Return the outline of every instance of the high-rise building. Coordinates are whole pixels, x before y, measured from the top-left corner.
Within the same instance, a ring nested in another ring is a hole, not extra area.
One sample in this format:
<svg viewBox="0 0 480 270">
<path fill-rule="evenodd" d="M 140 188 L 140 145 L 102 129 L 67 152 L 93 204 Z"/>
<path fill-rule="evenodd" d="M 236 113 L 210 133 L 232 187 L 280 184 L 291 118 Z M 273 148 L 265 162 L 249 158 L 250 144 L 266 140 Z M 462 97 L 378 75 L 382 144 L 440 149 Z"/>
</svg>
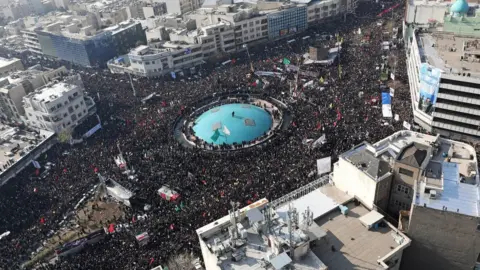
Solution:
<svg viewBox="0 0 480 270">
<path fill-rule="evenodd" d="M 128 21 L 99 31 L 95 30 L 93 26 L 89 26 L 81 28 L 74 24 L 64 25 L 61 23 L 54 23 L 47 26 L 40 30 L 36 30 L 41 47 L 44 54 L 85 66 L 105 66 L 107 61 L 116 56 L 126 53 L 130 49 L 138 45 L 138 43 L 146 44 L 146 36 L 140 22 L 132 21 Z"/>
<path fill-rule="evenodd" d="M 422 128 L 428 131 L 460 140 L 480 140 L 480 45 L 479 40 L 480 34 L 477 30 L 480 26 L 480 9 L 476 7 L 470 7 L 465 0 L 457 0 L 452 6 L 446 6 L 451 2 L 417 1 L 409 1 L 404 30 L 407 48 L 407 68 L 415 122 Z"/>
</svg>

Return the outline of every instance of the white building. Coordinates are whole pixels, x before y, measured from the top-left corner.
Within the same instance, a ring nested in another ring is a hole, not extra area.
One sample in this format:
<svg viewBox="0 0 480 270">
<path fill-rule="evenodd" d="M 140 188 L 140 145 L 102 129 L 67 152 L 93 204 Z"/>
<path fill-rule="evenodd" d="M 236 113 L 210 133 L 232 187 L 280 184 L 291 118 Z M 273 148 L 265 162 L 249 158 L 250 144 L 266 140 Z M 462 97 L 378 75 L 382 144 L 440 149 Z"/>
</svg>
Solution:
<svg viewBox="0 0 480 270">
<path fill-rule="evenodd" d="M 478 140 L 480 136 L 480 65 L 478 60 L 480 56 L 478 39 L 480 36 L 476 30 L 480 25 L 480 9 L 476 8 L 469 9 L 467 4 L 459 0 L 448 10 L 444 3 L 434 3 L 428 2 L 423 5 L 410 5 L 406 22 L 411 21 L 405 29 L 408 50 L 407 57 L 407 65 L 414 117 L 415 122 L 427 131 L 462 140 Z M 433 11 L 424 13 L 414 12 L 415 10 L 428 8 Z M 465 11 L 455 9 L 461 5 L 465 8 Z M 430 20 L 424 17 L 433 16 Z M 417 30 L 422 27 L 422 31 Z"/>
<path fill-rule="evenodd" d="M 218 23 L 193 31 L 169 29 L 169 37 L 170 41 L 161 41 L 152 43 L 148 46 L 140 46 L 131 51 L 128 55 L 109 61 L 108 66 L 112 73 L 122 73 L 126 72 L 140 76 L 153 77 L 160 76 L 185 69 L 194 67 L 203 63 L 205 59 L 221 52 L 235 52 L 234 33 L 232 27 L 226 23 Z"/>
<path fill-rule="evenodd" d="M 36 90 L 23 98 L 26 121 L 27 125 L 41 129 L 49 130 L 57 133 L 67 128 L 72 129 L 83 121 L 87 117 L 95 112 L 95 104 L 93 100 L 84 94 L 83 86 L 67 82 L 51 83 L 42 88 Z"/>
<path fill-rule="evenodd" d="M 24 70 L 24 68 L 23 64 L 20 59 L 14 58 L 9 59 L 3 58 L 0 57 L 0 76 L 6 76 L 13 72 Z"/>
<path fill-rule="evenodd" d="M 193 11 L 199 8 L 200 6 L 200 1 L 198 0 L 165 0 L 161 2 L 165 2 L 167 11 L 170 14 L 174 14 L 181 15 L 185 13 Z"/>
<path fill-rule="evenodd" d="M 411 246 L 404 256 L 405 269 L 472 269 L 476 262 L 480 249 L 478 242 L 477 228 L 479 212 L 479 184 L 477 160 L 474 148 L 468 144 L 410 131 L 400 131 L 374 144 L 363 143 L 340 155 L 339 160 L 334 166 L 332 178 L 335 187 L 354 197 L 370 208 L 375 209 L 382 213 L 388 213 L 390 220 L 400 219 L 399 228 L 405 232 L 413 241 Z"/>
<path fill-rule="evenodd" d="M 62 67 L 54 70 L 42 68 L 38 65 L 25 70 L 12 73 L 8 76 L 0 79 L 0 109 L 4 117 L 9 120 L 13 120 L 19 122 L 23 121 L 22 117 L 24 116 L 23 101 L 23 97 L 29 93 L 33 92 L 36 89 L 46 84 L 51 80 L 67 73 L 66 67 Z"/>
<path fill-rule="evenodd" d="M 37 54 L 43 54 L 41 46 L 39 42 L 37 33 L 34 31 L 30 29 L 26 29 L 21 31 L 22 35 L 24 39 L 25 45 L 28 49 L 30 51 Z"/>
<path fill-rule="evenodd" d="M 326 176 L 272 202 L 262 199 L 243 208 L 230 211 L 229 215 L 221 218 L 197 230 L 204 263 L 207 270 L 234 269 L 248 270 L 252 269 L 290 269 L 289 266 L 299 270 L 354 269 L 389 269 L 399 269 L 403 253 L 410 245 L 410 239 L 384 219 L 383 215 L 355 201 L 353 196 L 346 194 L 328 183 L 330 178 Z"/>
</svg>

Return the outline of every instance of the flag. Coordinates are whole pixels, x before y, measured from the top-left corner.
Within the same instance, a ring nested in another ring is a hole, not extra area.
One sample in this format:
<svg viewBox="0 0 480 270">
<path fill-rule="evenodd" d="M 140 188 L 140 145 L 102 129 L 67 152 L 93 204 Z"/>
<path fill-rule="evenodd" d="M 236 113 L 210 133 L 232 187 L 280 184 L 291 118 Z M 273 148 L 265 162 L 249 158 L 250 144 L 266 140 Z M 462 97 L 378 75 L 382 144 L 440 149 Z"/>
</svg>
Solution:
<svg viewBox="0 0 480 270">
<path fill-rule="evenodd" d="M 224 125 L 222 131 L 225 135 L 230 136 L 231 133 L 230 132 L 226 125 Z"/>
<path fill-rule="evenodd" d="M 288 59 L 286 58 L 285 58 L 283 58 L 283 64 L 288 65 L 292 62 Z"/>
<path fill-rule="evenodd" d="M 185 50 L 185 54 L 190 54 L 191 53 L 191 49 L 190 48 L 186 48 Z"/>
<path fill-rule="evenodd" d="M 150 265 L 154 262 L 154 258 L 151 258 L 149 264 Z"/>
<path fill-rule="evenodd" d="M 326 135 L 324 134 L 312 144 L 312 148 L 314 148 L 320 145 L 322 145 L 326 143 Z"/>
<path fill-rule="evenodd" d="M 38 191 L 36 187 L 35 187 L 33 191 L 36 193 Z"/>
<path fill-rule="evenodd" d="M 180 209 L 178 205 L 175 206 L 175 211 L 178 212 L 180 211 Z"/>
<path fill-rule="evenodd" d="M 224 191 L 223 190 L 220 192 L 220 196 L 223 197 L 224 197 Z"/>
<path fill-rule="evenodd" d="M 32 163 L 36 169 L 40 169 L 41 167 L 40 163 L 38 161 L 32 160 Z"/>
<path fill-rule="evenodd" d="M 98 168 L 96 166 L 94 169 L 94 173 L 98 173 Z"/>
<path fill-rule="evenodd" d="M 211 137 L 212 141 L 216 142 L 218 139 L 220 135 L 219 131 L 218 130 L 217 128 L 214 133 Z"/>
<path fill-rule="evenodd" d="M 200 181 L 205 185 L 208 183 L 204 180 Z"/>
<path fill-rule="evenodd" d="M 169 228 L 171 229 L 169 230 L 173 230 L 174 228 L 174 224 L 172 223 Z"/>
<path fill-rule="evenodd" d="M 132 223 L 135 223 L 136 221 L 135 216 L 132 216 Z"/>
<path fill-rule="evenodd" d="M 322 85 L 324 82 L 324 78 L 322 77 L 321 78 L 320 76 L 319 81 Z"/>
<path fill-rule="evenodd" d="M 243 48 L 247 48 L 247 44 L 243 44 L 242 46 Z"/>
<path fill-rule="evenodd" d="M 40 223 L 43 224 L 45 223 L 45 219 L 42 217 L 41 216 Z"/>
<path fill-rule="evenodd" d="M 36 169 L 35 174 L 37 177 L 40 173 L 40 170 L 38 169 Z"/>
<path fill-rule="evenodd" d="M 235 64 L 236 63 L 236 59 L 234 57 L 231 61 L 232 64 Z"/>
<path fill-rule="evenodd" d="M 316 130 L 320 130 L 321 128 L 321 124 L 319 121 L 317 124 Z"/>
<path fill-rule="evenodd" d="M 184 203 L 182 202 L 180 202 L 180 208 L 183 209 L 184 207 Z"/>
<path fill-rule="evenodd" d="M 110 224 L 108 229 L 109 233 L 111 233 L 115 232 L 115 228 L 114 224 Z"/>
<path fill-rule="evenodd" d="M 202 216 L 205 217 L 206 217 L 207 213 L 205 212 L 203 212 Z"/>
<path fill-rule="evenodd" d="M 171 72 L 171 77 L 174 79 L 176 79 L 176 75 L 175 72 Z"/>
</svg>

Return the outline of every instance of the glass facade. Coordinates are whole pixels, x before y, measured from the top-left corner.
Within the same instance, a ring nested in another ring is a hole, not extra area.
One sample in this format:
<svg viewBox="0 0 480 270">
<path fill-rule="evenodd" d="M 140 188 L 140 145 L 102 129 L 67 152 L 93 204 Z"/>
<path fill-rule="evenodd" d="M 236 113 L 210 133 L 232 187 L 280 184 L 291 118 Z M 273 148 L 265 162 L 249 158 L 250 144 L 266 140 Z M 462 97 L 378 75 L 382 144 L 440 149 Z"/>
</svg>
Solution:
<svg viewBox="0 0 480 270">
<path fill-rule="evenodd" d="M 267 15 L 268 23 L 268 31 L 269 39 L 275 39 L 301 32 L 307 29 L 307 6 L 297 6 L 284 10 L 280 11 Z"/>
<path fill-rule="evenodd" d="M 129 49 L 136 46 L 136 43 L 140 41 L 146 44 L 146 40 L 145 33 L 139 23 L 137 26 L 128 28 L 123 31 L 119 31 L 113 35 L 111 32 L 105 32 L 86 39 L 78 39 L 48 32 L 39 31 L 37 32 L 40 45 L 44 54 L 48 55 L 77 64 L 84 66 L 105 66 L 107 61 L 117 56 L 128 52 Z"/>
</svg>

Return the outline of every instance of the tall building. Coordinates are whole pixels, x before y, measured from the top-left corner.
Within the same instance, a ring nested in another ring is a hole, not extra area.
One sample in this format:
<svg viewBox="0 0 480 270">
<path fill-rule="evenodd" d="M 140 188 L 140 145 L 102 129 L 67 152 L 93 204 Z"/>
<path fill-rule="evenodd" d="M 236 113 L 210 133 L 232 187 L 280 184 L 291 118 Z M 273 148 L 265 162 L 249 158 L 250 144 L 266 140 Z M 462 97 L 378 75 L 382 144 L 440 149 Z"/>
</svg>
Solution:
<svg viewBox="0 0 480 270">
<path fill-rule="evenodd" d="M 465 0 L 458 0 L 449 8 L 446 2 L 430 2 L 409 1 L 406 18 L 405 31 L 406 44 L 408 48 L 407 57 L 407 68 L 415 122 L 425 130 L 460 140 L 480 140 L 480 62 L 479 41 L 480 33 L 475 29 L 480 28 L 480 9 L 476 7 L 470 7 Z"/>
<path fill-rule="evenodd" d="M 467 144 L 442 138 L 438 135 L 434 136 L 408 131 L 400 131 L 374 144 L 363 143 L 340 155 L 339 160 L 334 166 L 332 179 L 335 187 L 353 196 L 367 206 L 382 213 L 388 213 L 389 218 L 393 223 L 398 219 L 399 228 L 413 241 L 411 247 L 405 251 L 402 269 L 472 269 L 476 264 L 480 249 L 478 229 L 479 182 L 477 160 L 474 148 Z"/>
<path fill-rule="evenodd" d="M 30 51 L 37 54 L 43 54 L 42 49 L 40 43 L 38 39 L 38 35 L 34 30 L 26 29 L 21 31 L 22 35 L 24 39 L 25 45 L 28 49 Z"/>
<path fill-rule="evenodd" d="M 83 85 L 66 80 L 61 82 L 54 82 L 46 85 L 23 97 L 24 107 L 25 112 L 26 124 L 33 127 L 58 133 L 67 128 L 73 129 L 89 116 L 95 113 L 95 104 L 92 98 L 88 97 L 84 93 Z M 77 74 L 76 81 L 81 80 Z"/>
<path fill-rule="evenodd" d="M 76 24 L 63 25 L 62 23 L 54 23 L 47 26 L 40 30 L 36 30 L 41 47 L 44 54 L 85 66 L 105 66 L 107 61 L 116 56 L 126 53 L 130 49 L 138 45 L 136 43 L 146 43 L 146 36 L 140 22 L 130 21 L 129 21 L 98 31 L 91 26 L 79 28 Z"/>
<path fill-rule="evenodd" d="M 282 38 L 289 35 L 293 35 L 299 32 L 306 30 L 308 25 L 307 14 L 307 5 L 301 4 L 286 3 L 281 6 L 277 12 L 270 13 L 267 15 L 268 25 L 268 33 L 269 39 L 275 39 Z"/>
</svg>

